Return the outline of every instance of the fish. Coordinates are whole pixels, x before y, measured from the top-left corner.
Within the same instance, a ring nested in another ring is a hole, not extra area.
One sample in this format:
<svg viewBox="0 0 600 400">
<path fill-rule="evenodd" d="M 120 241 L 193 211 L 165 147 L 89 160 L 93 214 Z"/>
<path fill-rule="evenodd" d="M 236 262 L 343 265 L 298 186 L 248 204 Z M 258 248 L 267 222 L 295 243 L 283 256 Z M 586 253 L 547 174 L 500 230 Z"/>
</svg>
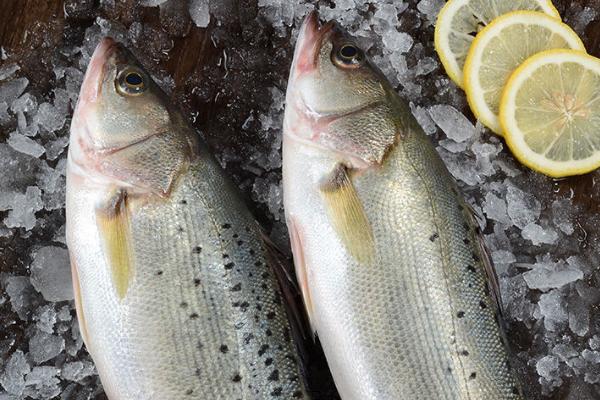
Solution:
<svg viewBox="0 0 600 400">
<path fill-rule="evenodd" d="M 298 36 L 287 89 L 283 139 L 283 189 L 285 216 L 290 236 L 296 273 L 312 329 L 321 342 L 337 388 L 343 400 L 455 399 L 522 399 L 522 390 L 510 361 L 510 352 L 502 325 L 497 280 L 485 252 L 473 213 L 434 147 L 411 113 L 409 106 L 398 94 L 355 39 L 333 21 L 321 25 L 314 11 L 305 19 Z"/>
<path fill-rule="evenodd" d="M 108 398 L 112 400 L 297 399 L 307 398 L 294 327 L 287 314 L 285 302 L 262 232 L 236 189 L 209 152 L 207 146 L 131 52 L 112 38 L 104 38 L 97 46 L 87 69 L 72 122 L 67 168 L 66 234 L 71 263 L 78 321 L 85 344 L 95 363 Z"/>
</svg>

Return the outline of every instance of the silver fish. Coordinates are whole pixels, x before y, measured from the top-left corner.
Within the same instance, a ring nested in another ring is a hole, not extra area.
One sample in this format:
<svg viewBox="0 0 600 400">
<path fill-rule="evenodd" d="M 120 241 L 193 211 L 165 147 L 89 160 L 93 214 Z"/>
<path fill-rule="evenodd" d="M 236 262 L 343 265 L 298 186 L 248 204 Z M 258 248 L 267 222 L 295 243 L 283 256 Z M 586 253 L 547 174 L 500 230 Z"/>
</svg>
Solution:
<svg viewBox="0 0 600 400">
<path fill-rule="evenodd" d="M 352 38 L 333 22 L 320 27 L 316 14 L 310 14 L 300 31 L 287 90 L 283 146 L 284 203 L 297 274 L 312 327 L 320 338 L 337 387 L 343 400 L 453 399 L 522 399 L 520 387 L 509 364 L 508 351 L 497 314 L 495 278 L 481 247 L 473 216 L 436 151 L 412 115 L 409 108 Z"/>
<path fill-rule="evenodd" d="M 97 46 L 87 71 L 72 124 L 68 162 L 67 195 L 67 237 L 72 265 L 78 318 L 85 343 L 97 366 L 105 390 L 110 400 L 288 399 L 305 398 L 296 349 L 276 278 L 268 263 L 264 245 L 255 222 L 232 185 L 188 124 L 129 51 L 107 37 Z"/>
</svg>

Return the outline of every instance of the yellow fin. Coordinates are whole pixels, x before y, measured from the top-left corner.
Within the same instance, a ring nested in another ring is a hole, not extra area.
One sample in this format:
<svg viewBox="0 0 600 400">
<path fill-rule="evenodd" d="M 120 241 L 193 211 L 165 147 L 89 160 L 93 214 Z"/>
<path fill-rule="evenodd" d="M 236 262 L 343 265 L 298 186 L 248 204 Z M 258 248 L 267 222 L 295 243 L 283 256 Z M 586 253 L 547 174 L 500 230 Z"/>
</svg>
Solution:
<svg viewBox="0 0 600 400">
<path fill-rule="evenodd" d="M 373 260 L 375 251 L 373 232 L 361 202 L 346 169 L 343 165 L 339 165 L 331 174 L 326 181 L 321 184 L 320 189 L 325 202 L 327 211 L 331 219 L 334 228 L 349 252 L 356 260 L 362 263 L 368 263 Z"/>
<path fill-rule="evenodd" d="M 133 274 L 133 267 L 131 250 L 130 227 L 130 218 L 127 201 L 127 193 L 123 191 L 119 191 L 109 199 L 109 203 L 106 206 L 97 208 L 96 212 L 96 216 L 98 227 L 104 246 L 104 250 L 111 274 L 115 290 L 119 299 L 122 300 L 126 296 Z"/>
</svg>

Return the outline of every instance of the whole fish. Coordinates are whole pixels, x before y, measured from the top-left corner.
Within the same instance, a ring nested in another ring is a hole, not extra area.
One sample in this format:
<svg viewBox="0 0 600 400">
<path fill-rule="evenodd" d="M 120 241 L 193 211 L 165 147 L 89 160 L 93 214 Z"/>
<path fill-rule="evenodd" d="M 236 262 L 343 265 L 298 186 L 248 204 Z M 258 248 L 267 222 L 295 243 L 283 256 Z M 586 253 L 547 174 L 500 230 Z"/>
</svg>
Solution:
<svg viewBox="0 0 600 400">
<path fill-rule="evenodd" d="M 333 22 L 320 26 L 316 14 L 311 14 L 302 26 L 297 43 L 287 91 L 283 146 L 284 203 L 297 274 L 312 326 L 320 338 L 337 387 L 343 400 L 453 399 L 521 399 L 521 391 L 508 362 L 508 351 L 499 321 L 493 292 L 497 289 L 491 268 L 485 261 L 472 215 L 445 166 L 407 106 L 352 38 Z"/>
<path fill-rule="evenodd" d="M 305 396 L 296 349 L 276 277 L 268 264 L 264 246 L 255 222 L 234 188 L 179 112 L 172 107 L 166 96 L 127 49 L 106 37 L 97 47 L 87 70 L 72 124 L 68 162 L 67 197 L 67 237 L 75 288 L 77 312 L 84 341 L 95 362 L 107 395 L 112 400 L 297 399 Z"/>
</svg>

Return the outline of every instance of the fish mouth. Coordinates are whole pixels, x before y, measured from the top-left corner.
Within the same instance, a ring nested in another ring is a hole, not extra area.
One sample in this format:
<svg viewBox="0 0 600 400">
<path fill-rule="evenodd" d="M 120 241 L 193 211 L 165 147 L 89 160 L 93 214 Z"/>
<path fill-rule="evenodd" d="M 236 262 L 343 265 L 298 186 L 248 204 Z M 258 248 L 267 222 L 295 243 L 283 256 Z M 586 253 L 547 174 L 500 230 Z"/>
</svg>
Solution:
<svg viewBox="0 0 600 400">
<path fill-rule="evenodd" d="M 115 40 L 109 37 L 104 37 L 98 44 L 93 54 L 87 69 L 80 92 L 79 102 L 79 106 L 82 106 L 83 104 L 96 102 L 100 94 L 102 84 L 106 70 L 106 65 L 108 60 L 115 52 L 119 45 Z"/>
<path fill-rule="evenodd" d="M 292 75 L 296 77 L 301 74 L 316 70 L 318 61 L 318 56 L 324 40 L 337 26 L 336 21 L 331 21 L 323 25 L 321 25 L 317 11 L 311 11 L 305 18 L 300 30 L 298 37 L 294 54 L 294 60 L 292 66 Z"/>
</svg>

